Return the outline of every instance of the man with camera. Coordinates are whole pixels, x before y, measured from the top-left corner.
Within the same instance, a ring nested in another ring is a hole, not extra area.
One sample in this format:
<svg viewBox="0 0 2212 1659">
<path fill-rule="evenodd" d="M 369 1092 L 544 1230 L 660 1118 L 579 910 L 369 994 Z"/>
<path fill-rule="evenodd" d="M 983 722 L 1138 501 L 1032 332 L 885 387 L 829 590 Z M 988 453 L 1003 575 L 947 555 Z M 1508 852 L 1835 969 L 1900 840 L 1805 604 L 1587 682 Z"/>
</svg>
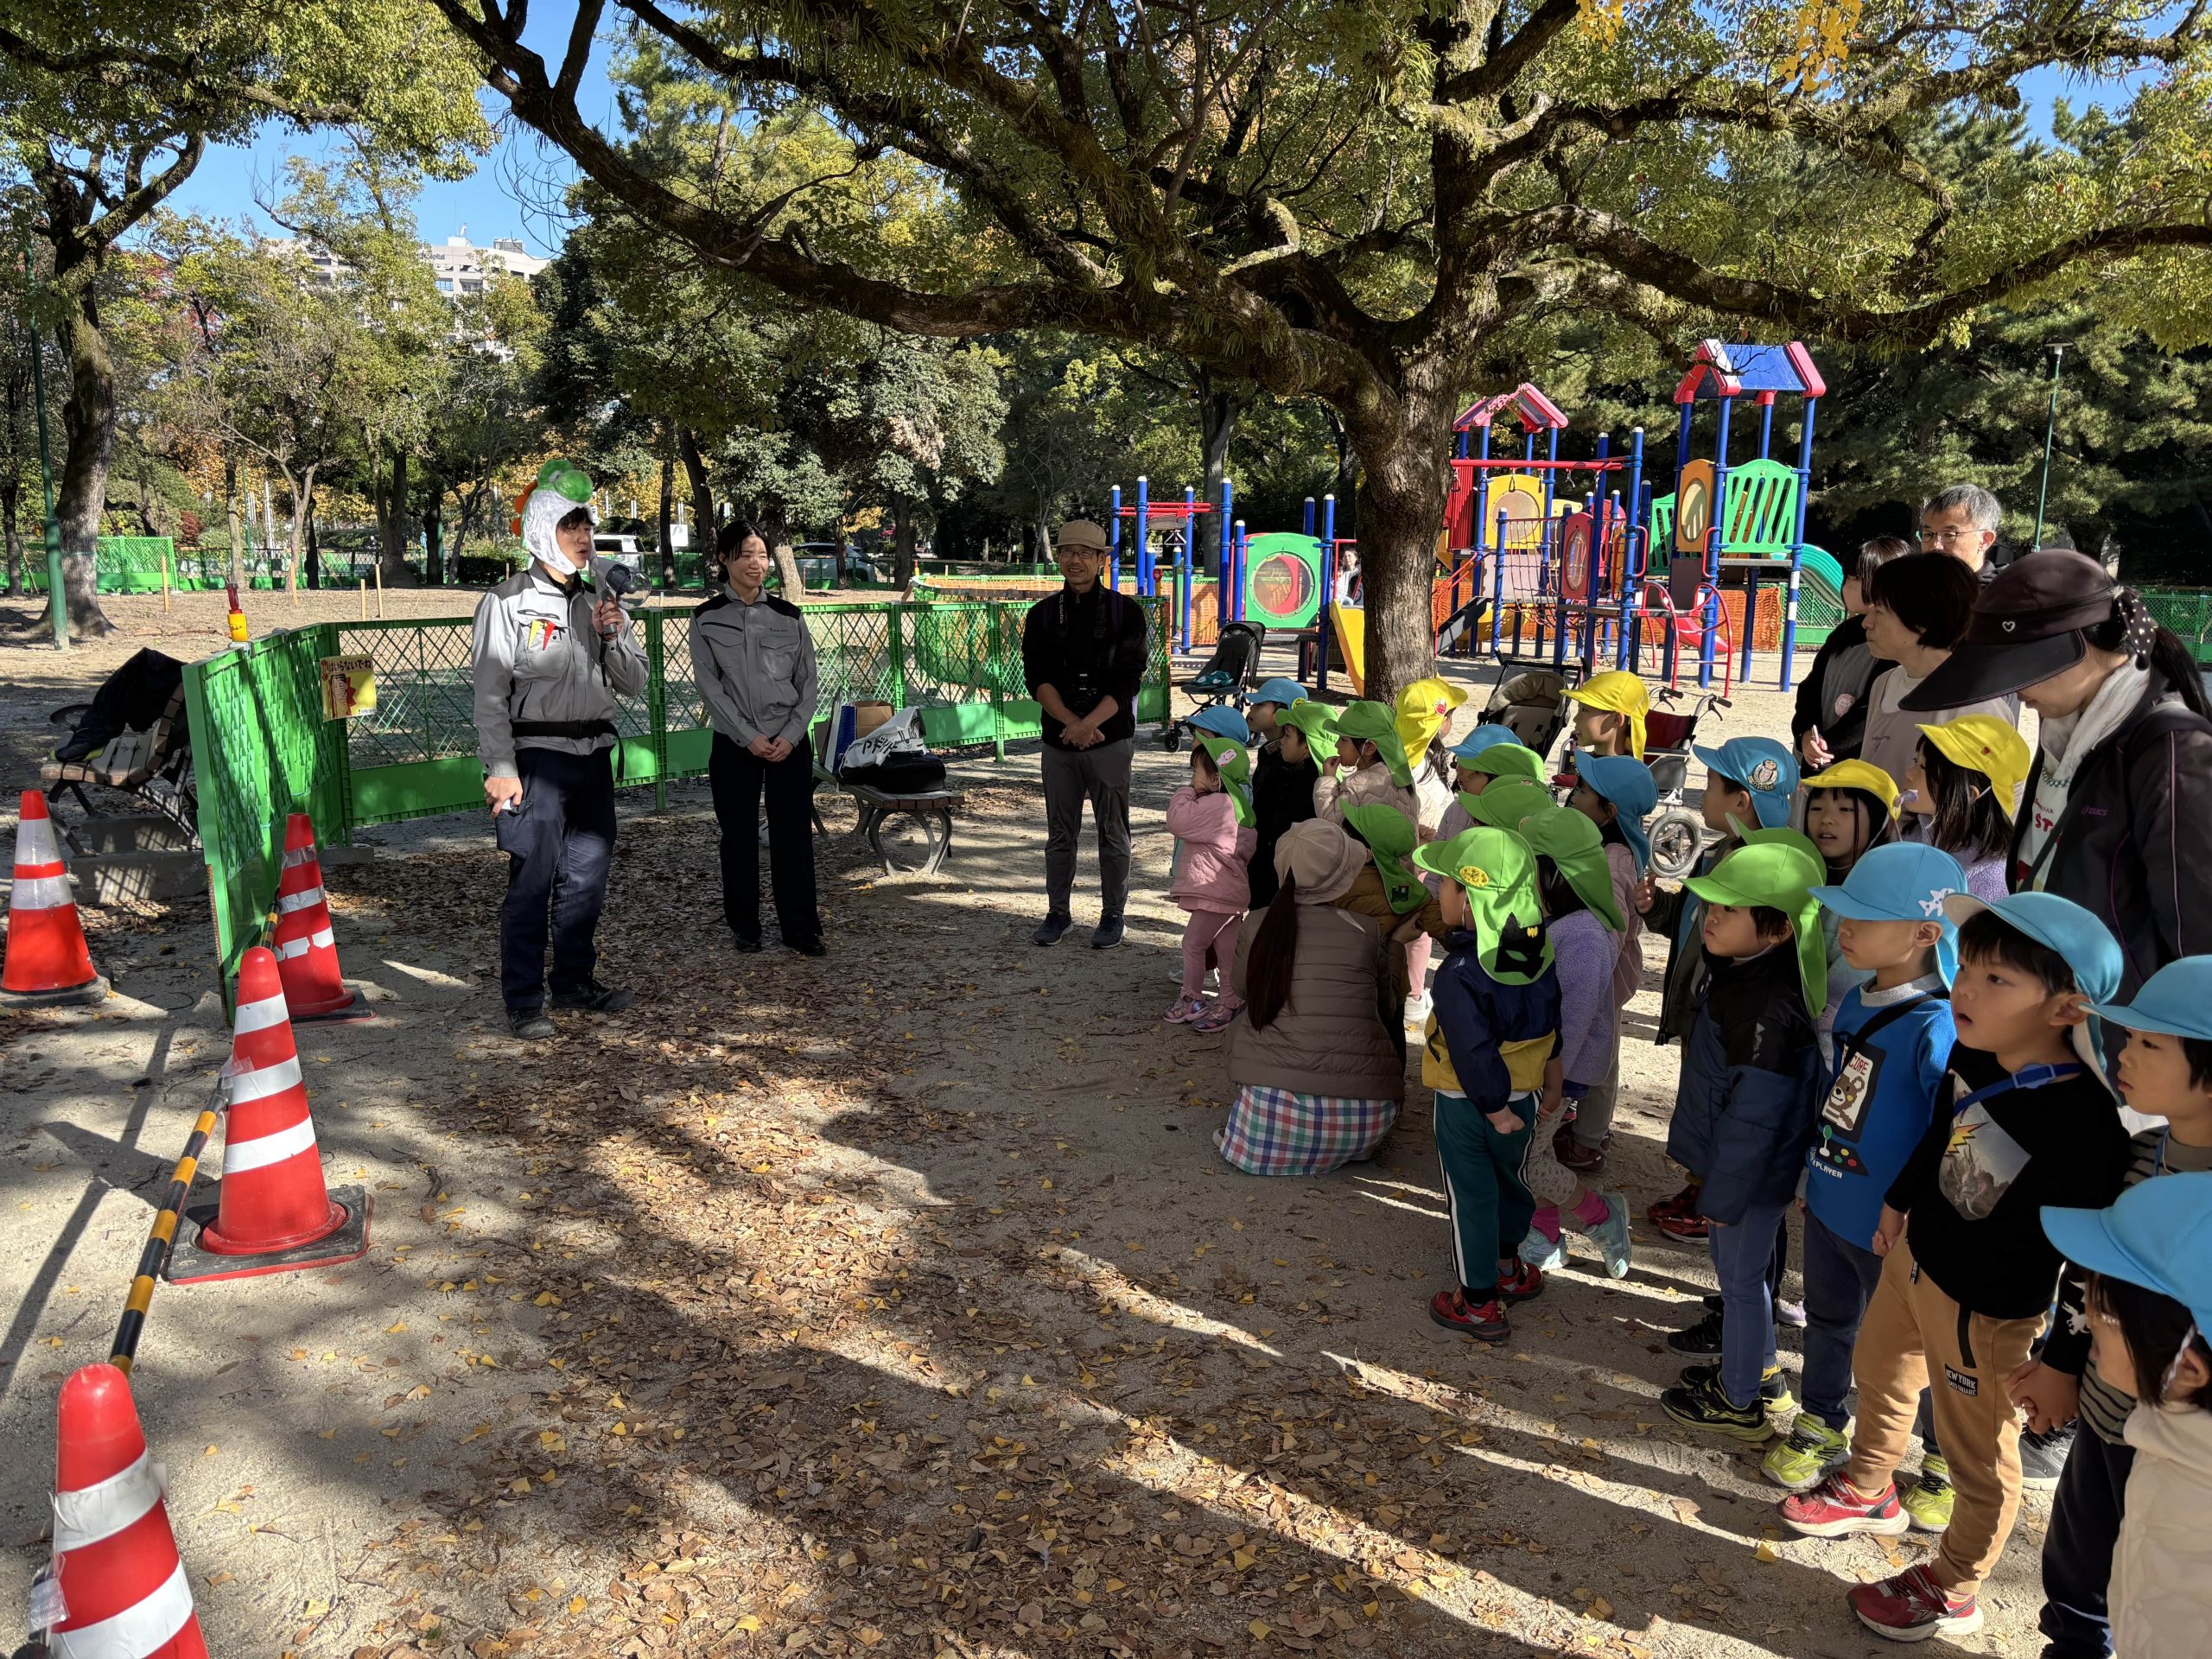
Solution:
<svg viewBox="0 0 2212 1659">
<path fill-rule="evenodd" d="M 627 567 L 593 557 L 589 480 L 571 461 L 548 461 L 523 508 L 523 537 L 530 564 L 486 594 L 475 611 L 473 649 L 474 708 L 497 846 L 510 857 L 509 885 L 500 912 L 502 992 L 512 1032 L 526 1040 L 550 1039 L 556 1030 L 547 1013 L 546 949 L 551 944 L 550 1007 L 612 1013 L 631 1007 L 634 995 L 597 982 L 594 933 L 603 906 L 616 828 L 613 760 L 618 696 L 634 696 L 645 688 L 649 664 L 619 600 L 635 581 Z"/>
<path fill-rule="evenodd" d="M 1065 588 L 1029 609 L 1022 644 L 1026 684 L 1041 706 L 1043 782 L 1047 817 L 1046 881 L 1049 914 L 1032 935 L 1038 946 L 1056 944 L 1071 925 L 1071 898 L 1084 800 L 1089 799 L 1098 830 L 1102 913 L 1090 941 L 1094 949 L 1109 949 L 1122 943 L 1130 854 L 1128 806 L 1137 696 L 1147 659 L 1147 626 L 1141 606 L 1102 582 L 1109 553 L 1106 534 L 1096 523 L 1077 519 L 1061 526 L 1054 549 Z"/>
</svg>

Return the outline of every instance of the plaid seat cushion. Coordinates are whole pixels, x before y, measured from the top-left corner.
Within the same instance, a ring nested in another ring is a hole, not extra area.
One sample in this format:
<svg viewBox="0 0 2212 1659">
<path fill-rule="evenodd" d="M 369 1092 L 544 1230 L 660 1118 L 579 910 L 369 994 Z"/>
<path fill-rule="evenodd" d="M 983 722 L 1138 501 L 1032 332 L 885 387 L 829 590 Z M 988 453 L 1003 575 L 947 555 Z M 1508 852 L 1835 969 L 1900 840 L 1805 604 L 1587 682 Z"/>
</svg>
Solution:
<svg viewBox="0 0 2212 1659">
<path fill-rule="evenodd" d="M 1400 1107 L 1395 1101 L 1315 1096 L 1249 1084 L 1240 1089 L 1225 1124 L 1215 1137 L 1215 1145 L 1227 1160 L 1244 1172 L 1264 1175 L 1317 1175 L 1372 1155 L 1394 1123 Z"/>
</svg>

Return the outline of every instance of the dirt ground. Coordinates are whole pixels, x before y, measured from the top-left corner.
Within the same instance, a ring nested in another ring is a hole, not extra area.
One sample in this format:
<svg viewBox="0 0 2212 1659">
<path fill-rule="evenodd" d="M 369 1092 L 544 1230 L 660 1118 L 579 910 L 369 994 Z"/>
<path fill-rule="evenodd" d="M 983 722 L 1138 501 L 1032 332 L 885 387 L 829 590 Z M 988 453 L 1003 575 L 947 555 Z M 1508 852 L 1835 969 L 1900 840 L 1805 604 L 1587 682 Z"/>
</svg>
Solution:
<svg viewBox="0 0 2212 1659">
<path fill-rule="evenodd" d="M 602 939 L 605 977 L 641 990 L 632 1014 L 570 1020 L 555 1044 L 517 1045 L 499 1020 L 493 931 L 500 865 L 480 824 L 461 817 L 369 831 L 374 861 L 326 872 L 346 970 L 375 1001 L 373 1021 L 299 1029 L 327 1177 L 374 1196 L 371 1253 L 337 1270 L 160 1290 L 134 1382 L 211 1647 L 236 1655 L 1109 1654 L 1855 1656 L 1889 1649 L 1848 1618 L 1842 1590 L 1924 1554 L 1918 1539 L 1824 1544 L 1782 1534 L 1752 1454 L 1675 1427 L 1656 1403 L 1679 1366 L 1662 1344 L 1713 1282 L 1705 1256 L 1638 1225 L 1635 1269 L 1615 1283 L 1580 1252 L 1491 1351 L 1439 1332 L 1424 1310 L 1451 1270 L 1423 1090 L 1376 1160 L 1322 1179 L 1261 1181 L 1231 1170 L 1210 1146 L 1227 1099 L 1218 1039 L 1160 1023 L 1178 958 L 1161 811 L 1186 762 L 1140 741 L 1131 944 L 1116 953 L 1032 948 L 1043 847 L 1034 753 L 954 765 L 969 792 L 951 861 L 939 878 L 884 877 L 828 796 L 820 856 L 829 959 L 728 950 L 704 790 L 626 804 Z M 99 1009 L 0 1020 L 7 1187 L 0 1239 L 0 1431 L 23 1451 L 0 1476 L 0 1606 L 17 1607 L 46 1554 L 54 1389 L 73 1367 L 104 1357 L 153 1203 L 226 1052 L 204 901 L 141 914 L 86 910 L 95 954 L 118 994 Z M 7 650 L 6 754 L 19 777 L 42 741 L 34 721 L 141 645 L 215 649 L 221 600 L 211 620 L 123 601 L 124 637 L 75 653 Z M 1646 1041 L 1656 997 L 1633 1005 L 1611 1184 L 1642 1205 L 1675 1186 L 1659 1154 L 1675 1058 Z M 1935 1650 L 2032 1652 L 2044 1498 L 2033 1497 L 1985 1601 L 1986 1634 Z M 1772 690 L 1740 696 L 1701 736 L 1777 730 L 1787 713 Z"/>
</svg>

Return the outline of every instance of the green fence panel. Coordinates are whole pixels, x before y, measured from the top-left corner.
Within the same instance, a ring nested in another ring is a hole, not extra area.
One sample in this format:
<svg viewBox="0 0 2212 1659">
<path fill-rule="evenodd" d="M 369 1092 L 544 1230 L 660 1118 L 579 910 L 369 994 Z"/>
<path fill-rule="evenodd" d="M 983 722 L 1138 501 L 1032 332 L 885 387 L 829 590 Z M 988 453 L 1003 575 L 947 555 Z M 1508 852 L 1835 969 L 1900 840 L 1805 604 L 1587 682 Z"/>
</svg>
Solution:
<svg viewBox="0 0 2212 1659">
<path fill-rule="evenodd" d="M 2212 640 L 2206 637 L 2212 630 L 2212 592 L 2188 589 L 2145 589 L 2142 594 L 2145 607 L 2155 621 L 2177 635 L 2199 664 L 2212 664 Z"/>
</svg>

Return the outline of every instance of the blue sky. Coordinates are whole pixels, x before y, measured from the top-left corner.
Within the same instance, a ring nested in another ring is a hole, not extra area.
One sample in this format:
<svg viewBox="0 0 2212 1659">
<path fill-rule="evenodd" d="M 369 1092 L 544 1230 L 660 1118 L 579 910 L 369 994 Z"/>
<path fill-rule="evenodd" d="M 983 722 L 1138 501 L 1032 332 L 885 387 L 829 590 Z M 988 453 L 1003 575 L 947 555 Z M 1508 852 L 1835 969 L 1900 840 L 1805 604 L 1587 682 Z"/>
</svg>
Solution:
<svg viewBox="0 0 2212 1659">
<path fill-rule="evenodd" d="M 499 126 L 499 143 L 466 180 L 426 184 L 416 206 L 423 238 L 435 243 L 466 231 L 470 241 L 483 246 L 499 238 L 518 238 L 531 252 L 548 257 L 557 252 L 566 228 L 559 210 L 562 187 L 575 176 L 572 165 L 510 118 Z M 250 146 L 220 146 L 212 150 L 171 204 L 179 210 L 234 221 L 244 218 L 265 232 L 276 232 L 256 201 L 273 196 L 287 160 L 296 154 L 323 160 L 339 153 L 340 141 L 320 134 L 305 137 L 272 130 Z M 2112 83 L 2091 83 L 2066 72 L 2049 68 L 2024 81 L 2035 130 L 2047 131 L 2053 102 L 2063 98 L 2075 106 L 2120 100 L 2126 94 Z M 580 109 L 604 129 L 612 119 L 613 99 L 606 74 L 609 48 L 602 37 L 580 91 Z M 540 17 L 525 36 L 543 53 L 558 54 L 570 13 L 556 7 Z M 487 92 L 484 107 L 495 117 L 503 102 Z"/>
</svg>

